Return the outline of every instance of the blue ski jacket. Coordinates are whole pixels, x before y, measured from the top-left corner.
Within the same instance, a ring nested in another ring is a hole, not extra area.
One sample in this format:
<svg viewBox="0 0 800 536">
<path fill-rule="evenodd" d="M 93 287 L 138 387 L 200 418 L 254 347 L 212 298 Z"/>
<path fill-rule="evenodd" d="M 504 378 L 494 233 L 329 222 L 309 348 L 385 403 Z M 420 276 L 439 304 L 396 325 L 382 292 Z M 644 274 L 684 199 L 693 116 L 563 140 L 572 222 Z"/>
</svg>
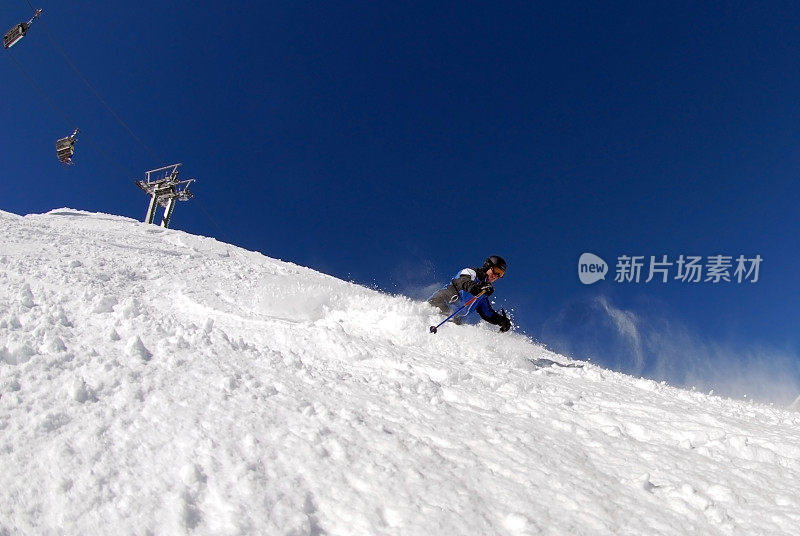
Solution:
<svg viewBox="0 0 800 536">
<path fill-rule="evenodd" d="M 487 283 L 488 279 L 485 271 L 479 268 L 464 268 L 446 285 L 429 299 L 430 303 L 439 306 L 446 303 L 452 313 L 470 301 L 475 296 L 470 292 L 475 285 Z M 483 295 L 453 317 L 465 320 L 475 319 L 474 312 L 483 319 L 493 324 L 498 324 L 503 317 L 493 309 L 487 296 Z"/>
</svg>

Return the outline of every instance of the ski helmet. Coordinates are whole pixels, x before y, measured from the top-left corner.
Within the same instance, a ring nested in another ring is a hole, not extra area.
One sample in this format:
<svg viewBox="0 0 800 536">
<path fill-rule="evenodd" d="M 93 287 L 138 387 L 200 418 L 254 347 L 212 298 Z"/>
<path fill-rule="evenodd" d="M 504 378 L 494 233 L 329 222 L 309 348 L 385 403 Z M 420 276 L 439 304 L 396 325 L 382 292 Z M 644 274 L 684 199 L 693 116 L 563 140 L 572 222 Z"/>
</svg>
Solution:
<svg viewBox="0 0 800 536">
<path fill-rule="evenodd" d="M 506 261 L 501 257 L 494 255 L 487 257 L 483 267 L 485 271 L 491 268 L 496 267 L 505 272 L 506 270 Z"/>
</svg>

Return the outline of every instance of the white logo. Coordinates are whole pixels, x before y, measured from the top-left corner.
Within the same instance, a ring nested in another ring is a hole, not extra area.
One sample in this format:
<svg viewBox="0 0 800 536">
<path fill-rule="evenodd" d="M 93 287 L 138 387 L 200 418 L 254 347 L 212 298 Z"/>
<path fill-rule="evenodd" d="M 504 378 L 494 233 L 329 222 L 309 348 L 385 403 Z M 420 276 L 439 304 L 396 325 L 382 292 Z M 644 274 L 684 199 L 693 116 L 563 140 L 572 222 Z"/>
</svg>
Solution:
<svg viewBox="0 0 800 536">
<path fill-rule="evenodd" d="M 589 285 L 605 278 L 608 271 L 608 266 L 603 259 L 591 253 L 583 253 L 580 257 L 578 265 L 578 273 L 580 281 L 584 284 Z"/>
</svg>

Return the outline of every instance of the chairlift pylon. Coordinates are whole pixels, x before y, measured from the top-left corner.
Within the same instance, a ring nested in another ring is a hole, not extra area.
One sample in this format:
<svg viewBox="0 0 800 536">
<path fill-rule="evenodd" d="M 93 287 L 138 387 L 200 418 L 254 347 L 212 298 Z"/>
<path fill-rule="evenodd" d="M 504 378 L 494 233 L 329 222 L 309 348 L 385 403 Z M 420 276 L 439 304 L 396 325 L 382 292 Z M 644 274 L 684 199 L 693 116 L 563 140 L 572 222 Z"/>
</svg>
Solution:
<svg viewBox="0 0 800 536">
<path fill-rule="evenodd" d="M 20 23 L 14 26 L 5 34 L 3 43 L 5 48 L 8 49 L 24 37 L 34 20 L 40 16 L 42 12 L 42 9 L 37 9 L 32 17 L 29 21 Z"/>
<path fill-rule="evenodd" d="M 76 128 L 74 132 L 69 136 L 57 140 L 56 145 L 57 158 L 64 164 L 70 165 L 73 164 L 72 159 L 74 152 L 74 145 L 76 140 L 76 136 L 79 131 L 80 130 Z"/>
</svg>

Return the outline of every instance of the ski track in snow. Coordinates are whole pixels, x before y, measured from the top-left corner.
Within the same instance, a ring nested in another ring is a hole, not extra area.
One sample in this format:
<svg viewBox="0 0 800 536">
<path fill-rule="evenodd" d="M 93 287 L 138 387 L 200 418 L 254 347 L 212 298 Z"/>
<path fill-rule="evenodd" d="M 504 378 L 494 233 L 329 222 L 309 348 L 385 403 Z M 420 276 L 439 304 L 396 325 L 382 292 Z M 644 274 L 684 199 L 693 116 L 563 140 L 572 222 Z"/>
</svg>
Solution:
<svg viewBox="0 0 800 536">
<path fill-rule="evenodd" d="M 568 360 L 516 334 L 498 334 L 487 326 L 444 326 L 435 337 L 426 329 L 439 319 L 427 305 L 387 295 L 210 239 L 107 215 L 60 209 L 44 215 L 18 216 L 0 211 L 0 468 L 0 535 L 23 534 L 454 534 L 663 535 L 795 534 L 800 523 L 800 415 L 780 409 L 687 391 Z"/>
</svg>

